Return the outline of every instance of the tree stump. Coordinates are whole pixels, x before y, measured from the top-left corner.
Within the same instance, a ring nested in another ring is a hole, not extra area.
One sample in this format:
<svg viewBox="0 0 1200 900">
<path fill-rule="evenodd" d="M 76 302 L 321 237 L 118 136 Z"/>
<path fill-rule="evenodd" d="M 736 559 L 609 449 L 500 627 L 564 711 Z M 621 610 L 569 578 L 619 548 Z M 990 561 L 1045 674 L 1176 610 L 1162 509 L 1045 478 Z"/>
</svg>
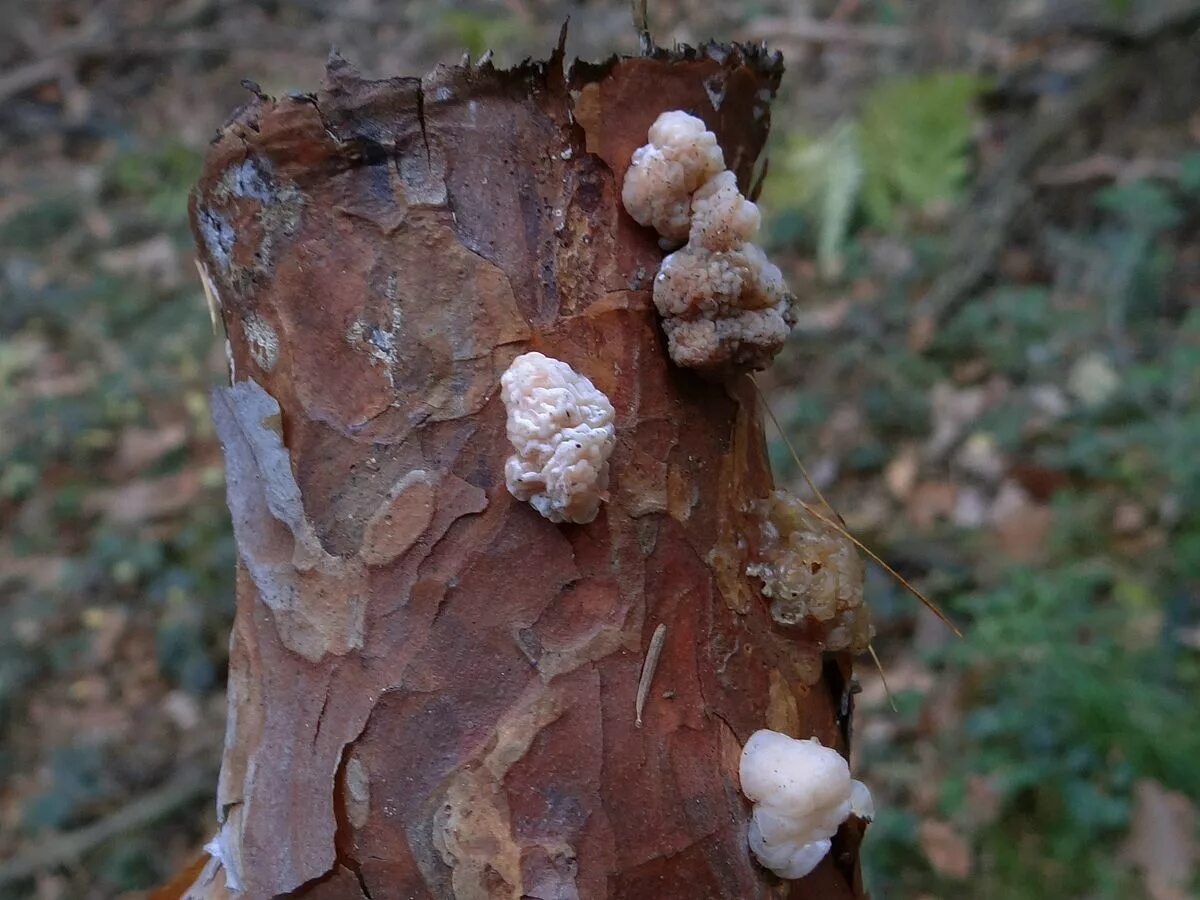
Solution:
<svg viewBox="0 0 1200 900">
<path fill-rule="evenodd" d="M 775 624 L 741 557 L 744 507 L 773 488 L 752 385 L 746 377 L 715 385 L 670 364 L 650 293 L 663 250 L 621 209 L 620 186 L 631 155 L 660 111 L 683 108 L 708 122 L 745 191 L 765 139 L 782 61 L 758 48 L 709 46 L 564 68 L 561 46 L 549 61 L 500 71 L 489 64 L 441 68 L 423 78 L 365 79 L 335 56 L 319 94 L 253 99 L 219 131 L 192 199 L 191 216 L 206 290 L 226 329 L 232 385 L 213 394 L 239 555 L 226 742 L 218 793 L 219 834 L 186 897 L 425 898 L 859 898 L 856 819 L 841 828 L 833 851 L 807 879 L 784 883 L 753 861 L 745 838 L 750 806 L 738 789 L 739 747 L 756 728 L 769 727 L 847 750 L 850 664 Z M 503 470 L 509 452 L 498 378 L 515 356 L 531 349 L 564 360 L 606 393 L 617 411 L 610 498 L 591 525 L 554 525 L 506 492 Z M 651 635 L 667 626 L 640 727 L 634 703 Z"/>
</svg>

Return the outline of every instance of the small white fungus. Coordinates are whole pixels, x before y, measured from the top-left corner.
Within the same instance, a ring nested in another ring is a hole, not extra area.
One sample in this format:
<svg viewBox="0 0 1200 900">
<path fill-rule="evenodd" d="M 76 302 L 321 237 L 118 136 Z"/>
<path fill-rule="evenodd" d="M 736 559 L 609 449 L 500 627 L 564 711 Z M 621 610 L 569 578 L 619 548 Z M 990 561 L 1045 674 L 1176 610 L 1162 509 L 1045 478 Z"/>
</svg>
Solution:
<svg viewBox="0 0 1200 900">
<path fill-rule="evenodd" d="M 682 111 L 666 111 L 659 116 L 649 130 L 649 143 L 635 151 L 622 188 L 622 200 L 627 211 L 640 224 L 652 227 L 664 238 L 677 244 L 687 239 L 691 222 L 691 195 L 706 182 L 725 168 L 723 154 L 714 134 L 707 129 L 703 121 Z"/>
<path fill-rule="evenodd" d="M 740 194 L 733 171 L 724 170 L 700 187 L 692 197 L 692 216 L 688 239 L 689 245 L 713 251 L 732 250 L 753 239 L 761 225 L 761 215 L 756 204 Z"/>
<path fill-rule="evenodd" d="M 687 238 L 686 246 L 665 258 L 654 283 L 654 302 L 663 319 L 669 352 L 675 364 L 700 370 L 757 369 L 765 367 L 783 345 L 794 323 L 790 296 L 780 272 L 751 241 L 761 226 L 759 207 L 740 193 L 734 173 L 724 169 L 719 146 L 714 153 L 696 148 L 715 146 L 715 138 L 699 120 L 678 110 L 663 113 L 649 131 L 650 144 L 636 150 L 622 190 L 625 207 L 639 223 L 653 225 L 664 238 L 676 241 Z M 667 165 L 664 146 L 671 146 L 674 157 L 692 160 L 691 166 Z M 697 172 L 706 176 L 696 181 Z"/>
<path fill-rule="evenodd" d="M 830 850 L 831 840 L 841 823 L 852 813 L 868 819 L 875 815 L 869 791 L 862 783 L 851 779 L 848 764 L 834 749 L 823 747 L 817 739 L 798 740 L 778 732 L 764 729 L 755 732 L 743 747 L 740 763 L 741 790 L 754 804 L 748 838 L 750 847 L 758 861 L 784 879 L 800 878 L 811 872 Z"/>
<path fill-rule="evenodd" d="M 614 411 L 609 399 L 586 378 L 565 363 L 534 351 L 517 357 L 501 378 L 502 396 L 507 412 L 507 435 L 516 452 L 508 458 L 505 469 L 507 488 L 515 498 L 528 502 L 540 513 L 552 522 L 589 523 L 595 518 L 608 487 L 608 459 L 615 444 Z"/>
</svg>

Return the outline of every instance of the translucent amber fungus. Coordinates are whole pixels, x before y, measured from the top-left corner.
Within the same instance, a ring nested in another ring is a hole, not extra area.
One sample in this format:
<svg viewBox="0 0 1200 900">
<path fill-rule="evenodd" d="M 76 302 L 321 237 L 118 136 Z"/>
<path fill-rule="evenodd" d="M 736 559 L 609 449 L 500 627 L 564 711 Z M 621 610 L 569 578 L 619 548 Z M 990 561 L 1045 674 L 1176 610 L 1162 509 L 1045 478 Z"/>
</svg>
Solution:
<svg viewBox="0 0 1200 900">
<path fill-rule="evenodd" d="M 874 634 L 868 608 L 864 601 L 864 563 L 852 542 L 808 509 L 800 499 L 785 491 L 775 491 L 767 498 L 752 504 L 751 510 L 757 533 L 752 536 L 752 557 L 746 573 L 762 580 L 763 594 L 771 600 L 771 614 L 777 622 L 787 625 L 810 625 L 827 651 L 865 652 Z"/>
</svg>

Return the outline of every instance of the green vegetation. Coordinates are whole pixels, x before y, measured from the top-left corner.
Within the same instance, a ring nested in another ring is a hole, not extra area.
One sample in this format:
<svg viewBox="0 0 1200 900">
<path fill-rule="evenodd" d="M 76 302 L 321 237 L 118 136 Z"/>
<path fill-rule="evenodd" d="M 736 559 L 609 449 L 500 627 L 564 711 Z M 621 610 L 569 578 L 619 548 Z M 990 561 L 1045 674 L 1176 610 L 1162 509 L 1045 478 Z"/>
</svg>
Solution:
<svg viewBox="0 0 1200 900">
<path fill-rule="evenodd" d="M 170 729 L 133 727 L 178 691 L 199 709 L 222 683 L 232 605 L 233 551 L 204 393 L 220 377 L 204 295 L 189 274 L 191 238 L 186 226 L 186 196 L 200 164 L 197 151 L 173 144 L 116 151 L 100 166 L 93 197 L 47 189 L 0 222 L 0 240 L 7 257 L 7 276 L 0 283 L 0 545 L 0 619 L 0 776 L 41 769 L 20 806 L 19 836 L 29 838 L 86 824 L 170 774 L 172 757 L 196 738 Z M 98 880 L 92 888 L 111 895 L 161 882 L 174 864 L 154 841 L 135 838 L 102 848 L 89 862 Z M 24 729 L 33 709 L 41 709 L 38 731 Z M 79 729 L 80 718 L 100 727 Z"/>
<path fill-rule="evenodd" d="M 860 209 L 869 223 L 886 228 L 899 227 L 899 211 L 920 212 L 941 204 L 948 207 L 957 200 L 970 172 L 969 143 L 973 123 L 972 102 L 983 86 L 979 78 L 962 73 L 944 73 L 882 81 L 868 92 L 857 119 L 846 118 L 816 138 L 794 135 L 783 137 L 766 195 L 777 209 L 803 209 L 817 221 L 816 256 L 823 276 L 835 277 L 842 272 L 845 241 L 856 210 Z"/>
<path fill-rule="evenodd" d="M 937 198 L 954 201 L 962 192 L 971 122 L 962 112 L 977 83 L 947 75 L 942 81 L 915 79 L 871 93 L 859 124 L 838 126 L 821 142 L 794 142 L 776 179 L 798 182 L 773 195 L 777 242 L 828 258 L 824 217 L 835 217 L 846 265 L 831 294 L 857 284 L 859 297 L 830 333 L 819 328 L 796 337 L 793 367 L 805 388 L 775 401 L 799 449 L 833 446 L 840 476 L 831 491 L 852 523 L 863 495 L 888 496 L 887 467 L 906 442 L 923 447 L 916 491 L 894 495 L 886 513 L 866 517 L 871 538 L 939 598 L 968 631 L 964 641 L 937 641 L 917 653 L 887 638 L 905 635 L 915 601 L 878 573 L 872 583 L 885 666 L 929 672 L 934 685 L 899 689 L 899 716 L 870 713 L 897 737 L 882 743 L 862 738 L 863 766 L 888 799 L 868 836 L 865 858 L 875 897 L 969 896 L 989 898 L 1135 897 L 1146 891 L 1123 851 L 1135 827 L 1134 787 L 1145 779 L 1200 800 L 1200 661 L 1195 638 L 1200 552 L 1200 313 L 1181 298 L 1181 254 L 1195 252 L 1197 187 L 1191 155 L 1182 157 L 1179 179 L 1139 179 L 1074 187 L 1063 212 L 1022 224 L 1016 237 L 1041 263 L 1036 276 L 999 276 L 940 324 L 923 353 L 914 354 L 906 329 L 906 301 L 938 268 L 945 228 L 921 224 L 910 213 Z M 827 196 L 849 183 L 830 146 L 848 146 L 847 129 L 854 129 L 863 170 L 859 216 Z M 965 416 L 947 449 L 934 449 L 929 436 L 952 420 L 936 399 L 939 389 L 953 396 L 988 395 Z M 975 519 L 954 505 L 918 531 L 925 480 L 983 507 Z M 871 250 L 898 238 L 908 249 L 904 271 L 884 275 Z M 828 415 L 837 408 L 857 410 L 857 428 L 833 438 Z M 994 470 L 973 468 L 964 448 L 974 442 L 994 455 Z M 1014 494 L 1023 497 L 1009 533 L 995 521 Z M 923 829 L 928 820 L 948 823 L 950 838 Z M 785 451 L 773 446 L 773 459 L 789 474 Z M 1036 534 L 1028 547 L 1018 533 Z"/>
<path fill-rule="evenodd" d="M 657 37 L 731 35 L 757 16 L 837 15 L 849 39 L 787 46 L 794 108 L 778 107 L 774 120 L 804 123 L 775 135 L 763 198 L 772 250 L 801 299 L 802 321 L 789 348 L 761 380 L 791 439 L 851 527 L 964 625 L 963 642 L 922 619 L 917 602 L 877 569 L 867 585 L 898 713 L 891 713 L 865 660 L 854 765 L 875 793 L 879 814 L 864 845 L 868 883 L 876 900 L 965 896 L 1001 900 L 1146 897 L 1150 890 L 1130 847 L 1146 815 L 1136 799 L 1148 783 L 1200 802 L 1200 212 L 1195 39 L 1161 43 L 1124 89 L 1098 103 L 1018 178 L 1024 199 L 981 283 L 927 331 L 914 334 L 913 309 L 947 267 L 975 179 L 995 170 L 1041 109 L 1060 110 L 1093 67 L 1127 50 L 1064 29 L 1057 4 L 953 2 L 936 29 L 919 19 L 928 5 L 872 0 L 856 3 L 650 6 Z M 171 778 L 185 759 L 216 760 L 224 722 L 222 689 L 236 565 L 205 393 L 225 378 L 224 357 L 193 270 L 185 204 L 210 132 L 237 101 L 238 78 L 311 89 L 330 43 L 377 74 L 412 73 L 494 48 L 505 62 L 544 54 L 570 11 L 572 48 L 596 57 L 636 46 L 625 4 L 458 4 L 425 0 L 402 12 L 374 3 L 323 13 L 321 4 L 217 4 L 186 32 L 202 48 L 162 58 L 91 48 L 63 78 L 11 98 L 0 145 L 0 726 L 0 860 L 97 821 Z M 0 896 L 104 900 L 160 882 L 211 834 L 211 805 L 182 808 L 166 824 L 95 848 L 76 867 Z M 1164 4 L 1104 0 L 1090 5 L 1100 30 L 1128 28 Z M 148 49 L 177 39 L 133 0 L 119 0 L 94 14 L 146 23 Z M 68 13 L 47 13 L 31 32 L 71 46 Z M 781 481 L 800 482 L 785 447 L 769 446 Z M 231 35 L 245 36 L 248 50 L 212 50 Z"/>
</svg>

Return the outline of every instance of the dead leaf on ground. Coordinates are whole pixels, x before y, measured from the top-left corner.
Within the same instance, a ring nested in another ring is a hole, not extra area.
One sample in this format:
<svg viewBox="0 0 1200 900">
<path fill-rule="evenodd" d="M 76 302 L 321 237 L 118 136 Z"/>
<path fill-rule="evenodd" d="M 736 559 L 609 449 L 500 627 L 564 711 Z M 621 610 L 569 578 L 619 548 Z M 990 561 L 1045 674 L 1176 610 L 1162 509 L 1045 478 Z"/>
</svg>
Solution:
<svg viewBox="0 0 1200 900">
<path fill-rule="evenodd" d="M 1120 386 L 1120 378 L 1105 355 L 1101 353 L 1090 353 L 1075 361 L 1068 375 L 1066 388 L 1085 408 L 1094 409 L 1104 405 L 1112 396 Z"/>
<path fill-rule="evenodd" d="M 88 495 L 83 507 L 88 514 L 99 514 L 115 524 L 136 524 L 181 512 L 194 502 L 202 487 L 197 470 L 188 469 L 176 474 L 160 478 L 134 481 L 116 488 L 100 490 Z"/>
<path fill-rule="evenodd" d="M 884 472 L 885 481 L 889 491 L 896 500 L 907 500 L 915 485 L 919 467 L 919 458 L 917 450 L 914 446 L 906 446 L 889 461 Z"/>
<path fill-rule="evenodd" d="M 954 513 L 959 487 L 951 481 L 926 481 L 918 485 L 914 490 L 909 501 L 908 514 L 911 521 L 918 529 L 926 530 L 941 519 L 949 519 Z"/>
<path fill-rule="evenodd" d="M 1141 871 L 1148 896 L 1154 900 L 1184 900 L 1190 895 L 1188 890 L 1200 862 L 1200 850 L 1196 839 L 1197 817 L 1195 806 L 1183 793 L 1169 790 L 1152 779 L 1139 779 L 1134 786 L 1134 804 L 1129 835 L 1122 854 Z"/>
<path fill-rule="evenodd" d="M 131 474 L 141 471 L 167 454 L 184 446 L 187 439 L 187 429 L 183 423 L 173 423 L 164 427 L 155 429 L 143 428 L 129 428 L 124 430 L 120 437 L 116 453 L 116 462 L 121 471 Z"/>
<path fill-rule="evenodd" d="M 1017 562 L 1032 562 L 1042 557 L 1045 551 L 1046 540 L 1053 522 L 1052 508 L 1044 504 L 1035 503 L 1017 483 L 1009 481 L 1003 484 L 993 503 L 992 514 L 993 529 L 998 544 L 1005 554 Z"/>
<path fill-rule="evenodd" d="M 70 562 L 68 557 L 45 555 L 15 556 L 5 552 L 0 552 L 0 585 L 10 580 L 27 582 L 31 587 L 40 590 L 49 590 L 59 584 Z"/>
<path fill-rule="evenodd" d="M 966 783 L 968 803 L 972 822 L 976 827 L 984 827 L 995 822 L 1000 813 L 1002 796 L 995 779 L 988 775 L 972 774 L 967 777 Z"/>
<path fill-rule="evenodd" d="M 168 235 L 161 234 L 142 242 L 120 247 L 100 253 L 98 260 L 100 267 L 112 274 L 142 276 L 164 288 L 176 288 L 182 282 L 183 272 L 180 252 Z"/>
<path fill-rule="evenodd" d="M 957 389 L 948 382 L 942 382 L 934 386 L 930 396 L 932 427 L 932 433 L 924 448 L 927 458 L 934 460 L 939 459 L 954 447 L 970 425 L 984 412 L 990 397 L 986 387 L 978 386 Z"/>
<path fill-rule="evenodd" d="M 1119 535 L 1129 535 L 1138 533 L 1145 528 L 1147 521 L 1146 510 L 1136 502 L 1126 501 L 1118 504 L 1114 510 L 1112 520 L 1112 530 Z"/>
<path fill-rule="evenodd" d="M 960 832 L 951 824 L 938 820 L 924 820 L 919 829 L 919 840 L 922 850 L 930 864 L 938 873 L 946 877 L 961 880 L 968 878 L 972 870 L 971 850 Z"/>
</svg>

